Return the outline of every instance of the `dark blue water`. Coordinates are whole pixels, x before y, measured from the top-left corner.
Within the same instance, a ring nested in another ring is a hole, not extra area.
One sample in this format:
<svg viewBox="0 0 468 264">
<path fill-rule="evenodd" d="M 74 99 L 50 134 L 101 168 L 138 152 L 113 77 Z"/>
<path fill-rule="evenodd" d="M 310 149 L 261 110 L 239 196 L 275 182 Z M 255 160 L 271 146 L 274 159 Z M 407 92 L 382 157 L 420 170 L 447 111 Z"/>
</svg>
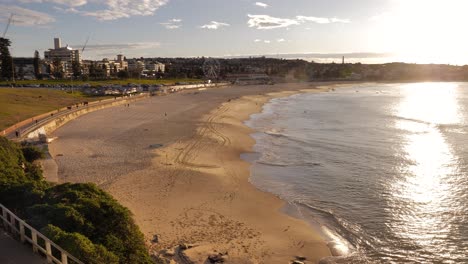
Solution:
<svg viewBox="0 0 468 264">
<path fill-rule="evenodd" d="M 265 106 L 263 112 L 254 116 L 246 123 L 258 132 L 253 135 L 257 143 L 254 150 L 261 156 L 253 164 L 251 181 L 261 189 L 274 193 L 289 203 L 289 211 L 295 215 L 318 225 L 330 241 L 347 256 L 333 259 L 334 262 L 351 263 L 468 263 L 468 83 L 419 83 L 417 84 L 361 85 L 320 94 L 302 94 L 274 100 Z"/>
</svg>

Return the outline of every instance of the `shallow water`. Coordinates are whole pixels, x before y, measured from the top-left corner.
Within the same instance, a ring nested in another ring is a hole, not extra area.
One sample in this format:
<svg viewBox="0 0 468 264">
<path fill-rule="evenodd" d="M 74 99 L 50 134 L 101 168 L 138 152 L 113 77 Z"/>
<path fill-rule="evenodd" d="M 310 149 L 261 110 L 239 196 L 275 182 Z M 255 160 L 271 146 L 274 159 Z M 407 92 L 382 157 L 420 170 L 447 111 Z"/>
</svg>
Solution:
<svg viewBox="0 0 468 264">
<path fill-rule="evenodd" d="M 347 248 L 347 257 L 334 261 L 358 263 L 468 263 L 468 83 L 418 83 L 417 84 L 361 85 L 320 94 L 302 94 L 273 100 L 265 106 L 263 112 L 253 116 L 246 123 L 257 131 L 253 136 L 256 140 L 255 151 L 259 154 L 252 167 L 251 181 L 259 188 L 273 193 L 290 203 L 295 215 L 319 224 L 328 238 Z"/>
</svg>

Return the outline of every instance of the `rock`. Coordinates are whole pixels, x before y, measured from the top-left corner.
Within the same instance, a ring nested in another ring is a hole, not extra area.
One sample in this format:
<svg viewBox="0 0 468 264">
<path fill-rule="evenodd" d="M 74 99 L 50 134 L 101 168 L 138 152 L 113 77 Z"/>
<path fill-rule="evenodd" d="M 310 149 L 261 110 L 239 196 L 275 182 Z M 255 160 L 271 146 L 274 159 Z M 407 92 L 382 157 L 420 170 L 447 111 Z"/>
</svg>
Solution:
<svg viewBox="0 0 468 264">
<path fill-rule="evenodd" d="M 295 260 L 291 263 L 294 264 L 306 264 L 304 262 L 297 260 Z"/>
<path fill-rule="evenodd" d="M 175 255 L 175 251 L 172 249 L 165 249 L 167 250 L 163 250 L 161 253 L 163 256 L 168 257 L 173 257 Z"/>
<path fill-rule="evenodd" d="M 165 264 L 169 264 L 169 260 L 161 256 L 161 252 L 157 253 L 159 252 L 152 252 L 151 255 L 151 257 L 155 263 Z"/>
<path fill-rule="evenodd" d="M 295 256 L 296 260 L 303 261 L 305 261 L 307 258 L 303 256 L 296 256 L 296 258 Z"/>
<path fill-rule="evenodd" d="M 224 263 L 226 261 L 227 257 L 222 255 L 223 254 L 213 254 L 209 255 L 207 260 L 209 264 L 210 263 Z"/>
<path fill-rule="evenodd" d="M 159 242 L 158 235 L 154 235 L 152 241 L 150 242 L 154 243 L 158 243 Z"/>
<path fill-rule="evenodd" d="M 196 246 L 195 244 L 191 244 L 183 243 L 179 245 L 180 250 L 185 250 L 190 249 Z"/>
<path fill-rule="evenodd" d="M 152 144 L 148 146 L 150 147 L 148 148 L 153 149 L 158 149 L 163 147 L 163 144 Z"/>
<path fill-rule="evenodd" d="M 189 248 L 188 247 L 185 243 L 183 243 L 179 245 L 179 249 L 181 250 L 185 250 Z"/>
</svg>

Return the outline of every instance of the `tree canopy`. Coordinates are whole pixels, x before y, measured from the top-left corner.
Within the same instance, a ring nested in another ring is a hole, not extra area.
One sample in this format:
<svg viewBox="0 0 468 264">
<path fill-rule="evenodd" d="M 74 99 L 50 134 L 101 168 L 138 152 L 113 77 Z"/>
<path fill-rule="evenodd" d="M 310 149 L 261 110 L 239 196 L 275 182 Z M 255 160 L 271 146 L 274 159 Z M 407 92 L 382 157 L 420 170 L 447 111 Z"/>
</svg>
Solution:
<svg viewBox="0 0 468 264">
<path fill-rule="evenodd" d="M 5 38 L 0 38 L 0 63 L 1 69 L 0 74 L 0 78 L 5 80 L 9 80 L 13 78 L 14 74 L 13 59 L 10 53 L 9 48 L 11 44 L 10 40 Z"/>
</svg>

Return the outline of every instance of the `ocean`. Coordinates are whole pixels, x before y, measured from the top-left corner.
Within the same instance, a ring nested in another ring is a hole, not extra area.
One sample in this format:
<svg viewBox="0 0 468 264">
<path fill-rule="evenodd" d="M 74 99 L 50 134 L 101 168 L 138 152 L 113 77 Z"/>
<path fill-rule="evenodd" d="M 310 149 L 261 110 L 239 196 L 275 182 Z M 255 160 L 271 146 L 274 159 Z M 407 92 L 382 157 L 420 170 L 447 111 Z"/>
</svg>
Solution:
<svg viewBox="0 0 468 264">
<path fill-rule="evenodd" d="M 244 154 L 244 158 L 252 162 L 251 182 L 260 189 L 275 194 L 287 202 L 285 212 L 307 221 L 324 236 L 335 253 L 343 256 L 327 259 L 331 263 L 468 263 L 468 83 L 413 83 L 409 84 L 364 84 L 351 86 L 320 94 L 308 93 L 275 99 L 265 105 L 262 112 L 253 116 L 245 123 L 256 131 L 252 136 L 256 141 L 253 154 Z"/>
</svg>

